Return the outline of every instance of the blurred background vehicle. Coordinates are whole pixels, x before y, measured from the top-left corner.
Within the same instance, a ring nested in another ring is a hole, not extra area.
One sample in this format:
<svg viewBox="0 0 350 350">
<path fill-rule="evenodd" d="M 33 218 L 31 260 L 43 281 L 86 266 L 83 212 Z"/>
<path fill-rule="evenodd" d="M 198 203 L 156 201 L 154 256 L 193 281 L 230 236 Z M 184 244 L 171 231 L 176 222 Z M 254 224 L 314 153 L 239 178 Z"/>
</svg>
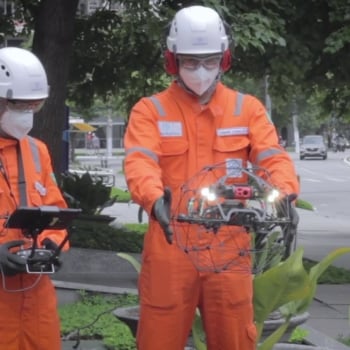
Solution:
<svg viewBox="0 0 350 350">
<path fill-rule="evenodd" d="M 341 134 L 337 134 L 332 141 L 332 150 L 335 152 L 339 151 L 340 152 L 344 152 L 347 147 L 347 142 L 348 142 L 346 138 Z"/>
<path fill-rule="evenodd" d="M 323 160 L 327 159 L 327 147 L 322 135 L 307 135 L 303 137 L 302 142 L 300 146 L 300 160 L 303 160 L 305 158 L 322 158 Z"/>
</svg>

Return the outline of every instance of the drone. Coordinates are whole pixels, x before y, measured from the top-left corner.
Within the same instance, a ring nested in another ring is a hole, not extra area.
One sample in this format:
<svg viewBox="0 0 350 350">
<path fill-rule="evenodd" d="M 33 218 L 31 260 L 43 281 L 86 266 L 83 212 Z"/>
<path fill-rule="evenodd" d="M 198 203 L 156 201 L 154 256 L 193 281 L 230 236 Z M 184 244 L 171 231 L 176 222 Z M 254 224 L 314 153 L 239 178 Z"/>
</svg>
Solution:
<svg viewBox="0 0 350 350">
<path fill-rule="evenodd" d="M 292 199 L 286 197 L 275 187 L 271 183 L 268 171 L 260 167 L 243 167 L 233 162 L 224 162 L 204 167 L 181 187 L 181 194 L 174 218 L 175 235 L 177 243 L 182 250 L 195 260 L 196 267 L 202 270 L 203 266 L 198 265 L 207 265 L 204 269 L 225 270 L 239 264 L 238 260 L 224 262 L 223 255 L 229 255 L 229 252 L 237 251 L 239 255 L 257 255 L 267 249 L 271 249 L 271 237 L 273 233 L 273 247 L 278 246 L 284 258 L 288 257 L 294 248 L 296 232 L 292 225 L 290 213 Z M 235 236 L 239 230 L 254 235 L 254 248 L 250 249 L 238 246 L 235 242 Z"/>
</svg>

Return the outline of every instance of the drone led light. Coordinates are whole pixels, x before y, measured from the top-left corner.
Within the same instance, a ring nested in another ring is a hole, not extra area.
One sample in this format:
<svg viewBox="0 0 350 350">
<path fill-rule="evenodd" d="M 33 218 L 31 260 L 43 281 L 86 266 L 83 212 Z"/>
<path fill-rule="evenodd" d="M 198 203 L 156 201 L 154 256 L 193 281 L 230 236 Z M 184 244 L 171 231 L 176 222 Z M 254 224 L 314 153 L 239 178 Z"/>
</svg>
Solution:
<svg viewBox="0 0 350 350">
<path fill-rule="evenodd" d="M 208 201 L 215 201 L 217 198 L 216 194 L 209 188 L 207 187 L 201 189 L 201 193 L 202 197 L 203 197 Z"/>
<path fill-rule="evenodd" d="M 271 203 L 275 202 L 278 197 L 279 197 L 280 193 L 278 190 L 274 189 L 268 194 L 267 199 L 267 200 L 270 204 Z"/>
</svg>

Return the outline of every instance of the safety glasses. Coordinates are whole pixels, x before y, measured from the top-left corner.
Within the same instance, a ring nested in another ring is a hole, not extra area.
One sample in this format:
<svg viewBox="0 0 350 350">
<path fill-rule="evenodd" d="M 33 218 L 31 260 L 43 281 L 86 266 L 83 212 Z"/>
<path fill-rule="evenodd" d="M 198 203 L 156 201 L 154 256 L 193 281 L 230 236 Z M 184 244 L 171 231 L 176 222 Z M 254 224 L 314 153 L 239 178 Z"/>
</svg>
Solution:
<svg viewBox="0 0 350 350">
<path fill-rule="evenodd" d="M 7 108 L 13 111 L 30 111 L 35 113 L 39 111 L 43 106 L 45 101 L 45 99 L 41 99 L 39 100 L 6 100 L 6 102 Z"/>
<path fill-rule="evenodd" d="M 210 70 L 215 69 L 219 67 L 222 59 L 222 55 L 220 54 L 218 55 L 214 55 L 203 57 L 194 56 L 188 55 L 177 55 L 177 59 L 179 60 L 179 65 L 183 68 L 189 70 L 194 70 L 198 69 L 201 65 L 207 69 Z"/>
</svg>

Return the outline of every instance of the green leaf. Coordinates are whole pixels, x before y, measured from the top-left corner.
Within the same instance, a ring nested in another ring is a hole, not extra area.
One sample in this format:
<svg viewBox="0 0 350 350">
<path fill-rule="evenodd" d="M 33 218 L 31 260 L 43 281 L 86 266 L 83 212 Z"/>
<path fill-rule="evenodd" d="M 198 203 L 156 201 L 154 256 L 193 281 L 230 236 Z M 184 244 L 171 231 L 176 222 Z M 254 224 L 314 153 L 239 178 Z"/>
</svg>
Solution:
<svg viewBox="0 0 350 350">
<path fill-rule="evenodd" d="M 270 335 L 265 339 L 263 343 L 262 343 L 258 346 L 258 350 L 272 350 L 274 345 L 278 342 L 286 331 L 289 325 L 289 321 L 287 321 L 283 324 Z"/>
<path fill-rule="evenodd" d="M 192 332 L 193 340 L 196 350 L 206 350 L 207 348 L 205 342 L 201 339 L 203 339 L 204 332 L 200 315 L 198 309 L 196 311 L 195 319 L 192 326 Z"/>
<path fill-rule="evenodd" d="M 295 302 L 296 303 L 295 308 L 298 313 L 304 312 L 310 305 L 316 292 L 318 279 L 333 262 L 338 258 L 346 254 L 350 253 L 350 247 L 345 247 L 334 250 L 330 253 L 322 260 L 317 264 L 311 268 L 309 273 L 309 277 L 311 288 L 310 294 L 305 295 L 305 297 L 300 300 Z"/>
<path fill-rule="evenodd" d="M 302 199 L 298 198 L 296 201 L 295 205 L 297 208 L 313 211 L 315 210 L 312 204 Z"/>
<path fill-rule="evenodd" d="M 301 246 L 286 260 L 254 278 L 254 293 L 253 297 L 254 301 L 254 314 L 259 336 L 261 335 L 264 321 L 267 319 L 271 312 L 276 310 L 283 305 L 291 301 L 301 299 L 311 292 L 311 284 L 307 273 L 303 266 L 302 258 L 303 254 L 303 248 Z"/>
<path fill-rule="evenodd" d="M 126 253 L 117 253 L 117 257 L 118 256 L 128 261 L 135 269 L 139 274 L 141 270 L 141 265 L 139 261 L 131 255 Z"/>
</svg>

